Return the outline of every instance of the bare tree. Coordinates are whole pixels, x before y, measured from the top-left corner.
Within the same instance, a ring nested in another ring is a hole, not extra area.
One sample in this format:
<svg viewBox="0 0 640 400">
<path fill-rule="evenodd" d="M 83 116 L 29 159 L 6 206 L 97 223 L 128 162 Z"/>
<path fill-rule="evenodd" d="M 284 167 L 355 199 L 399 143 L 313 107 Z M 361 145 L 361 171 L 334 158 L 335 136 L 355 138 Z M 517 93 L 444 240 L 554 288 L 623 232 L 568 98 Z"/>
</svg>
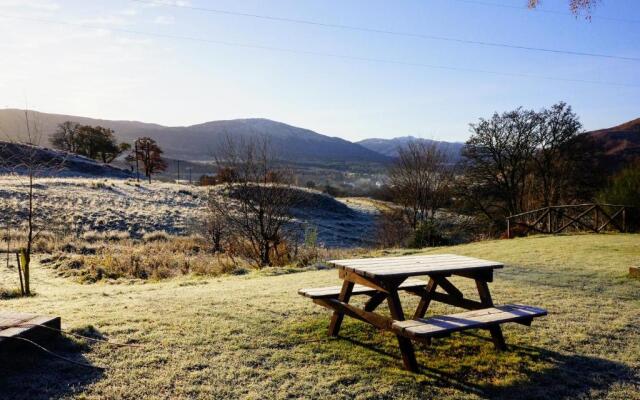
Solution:
<svg viewBox="0 0 640 400">
<path fill-rule="evenodd" d="M 211 245 L 214 253 L 220 253 L 224 251 L 223 241 L 226 240 L 229 230 L 226 213 L 222 213 L 220 209 L 217 205 L 214 196 L 210 196 L 207 205 L 204 223 L 202 227 L 206 238 Z"/>
<path fill-rule="evenodd" d="M 137 138 L 134 144 L 133 155 L 134 159 L 140 161 L 143 167 L 145 175 L 148 179 L 149 183 L 151 183 L 151 175 L 166 170 L 167 166 L 166 162 L 162 158 L 162 154 L 163 152 L 155 141 L 148 137 Z"/>
<path fill-rule="evenodd" d="M 398 149 L 398 157 L 396 162 L 389 171 L 389 180 L 396 202 L 401 204 L 413 229 L 417 228 L 419 223 L 425 220 L 434 218 L 436 211 L 444 206 L 449 199 L 449 191 L 452 179 L 452 172 L 446 154 L 439 149 L 435 143 L 429 143 L 422 141 L 413 141 Z"/>
<path fill-rule="evenodd" d="M 51 228 L 55 217 L 52 213 L 45 214 L 39 211 L 38 201 L 46 193 L 38 193 L 46 190 L 46 185 L 37 185 L 35 181 L 45 176 L 50 176 L 60 171 L 64 164 L 65 160 L 64 156 L 49 153 L 38 145 L 43 141 L 42 131 L 27 109 L 24 114 L 25 119 L 26 137 L 22 140 L 5 132 L 2 132 L 8 141 L 4 142 L 0 150 L 2 163 L 0 167 L 25 183 L 26 189 L 26 195 L 23 202 L 22 210 L 6 218 L 8 224 L 19 221 L 17 230 L 24 229 L 26 238 L 24 246 L 19 252 L 19 265 L 23 282 L 21 289 L 24 295 L 31 295 L 30 280 L 30 270 L 35 240 L 44 229 Z"/>
<path fill-rule="evenodd" d="M 501 114 L 495 113 L 490 120 L 481 119 L 477 124 L 471 124 L 472 137 L 467 141 L 462 153 L 465 158 L 465 175 L 470 180 L 465 194 L 468 198 L 479 202 L 475 204 L 490 215 L 487 211 L 493 208 L 503 209 L 505 214 L 517 214 L 525 209 L 526 192 L 528 188 L 526 184 L 530 169 L 530 163 L 535 151 L 535 134 L 539 121 L 539 117 L 535 112 L 519 108 L 513 111 Z"/>
<path fill-rule="evenodd" d="M 225 216 L 226 225 L 234 237 L 247 241 L 251 250 L 250 256 L 259 267 L 271 265 L 274 259 L 283 256 L 279 253 L 279 247 L 287 238 L 286 225 L 292 220 L 291 207 L 296 203 L 298 196 L 291 184 L 292 173 L 278 164 L 275 155 L 266 138 L 259 138 L 247 141 L 235 141 L 229 138 L 221 154 L 215 156 L 218 170 L 228 175 L 228 171 L 232 169 L 234 179 L 224 179 L 221 184 L 224 190 L 212 190 L 209 199 L 210 208 L 219 215 Z"/>
<path fill-rule="evenodd" d="M 577 116 L 566 103 L 560 102 L 547 109 L 542 110 L 539 114 L 539 123 L 535 131 L 535 142 L 536 150 L 532 159 L 533 163 L 533 172 L 535 176 L 535 183 L 541 198 L 541 206 L 546 207 L 551 205 L 558 204 L 567 188 L 571 187 L 571 166 L 581 154 L 573 145 L 582 126 Z"/>
</svg>

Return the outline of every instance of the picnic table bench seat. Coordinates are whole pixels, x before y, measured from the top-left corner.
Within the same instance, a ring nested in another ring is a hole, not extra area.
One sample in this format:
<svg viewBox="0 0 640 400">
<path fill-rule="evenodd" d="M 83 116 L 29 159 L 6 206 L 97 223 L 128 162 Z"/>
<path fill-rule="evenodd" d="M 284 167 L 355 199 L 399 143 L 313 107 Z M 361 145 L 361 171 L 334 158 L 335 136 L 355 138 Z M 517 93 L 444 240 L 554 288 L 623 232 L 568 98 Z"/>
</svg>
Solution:
<svg viewBox="0 0 640 400">
<path fill-rule="evenodd" d="M 543 309 L 525 305 L 510 304 L 448 315 L 434 316 L 429 318 L 399 321 L 394 321 L 392 325 L 392 330 L 401 335 L 414 339 L 437 337 L 446 336 L 454 332 L 474 329 L 487 328 L 509 322 L 515 322 L 529 325 L 533 318 L 547 315 L 547 311 Z"/>
<path fill-rule="evenodd" d="M 303 288 L 298 291 L 299 294 L 312 299 L 334 298 L 338 298 L 342 288 L 342 286 L 328 286 L 330 287 L 308 288 Z M 428 282 L 418 279 L 408 279 L 397 288 L 400 290 L 407 290 L 423 288 L 427 286 Z M 356 284 L 353 288 L 352 295 L 372 295 L 378 292 L 377 290 L 363 285 Z"/>
</svg>

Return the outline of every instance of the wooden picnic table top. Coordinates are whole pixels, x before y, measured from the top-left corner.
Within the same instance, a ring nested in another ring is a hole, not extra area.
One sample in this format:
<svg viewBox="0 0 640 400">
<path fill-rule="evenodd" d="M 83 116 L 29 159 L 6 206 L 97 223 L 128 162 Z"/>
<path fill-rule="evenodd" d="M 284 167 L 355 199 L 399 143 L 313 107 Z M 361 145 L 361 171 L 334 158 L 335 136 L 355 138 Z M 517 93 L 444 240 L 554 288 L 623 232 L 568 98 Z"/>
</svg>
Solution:
<svg viewBox="0 0 640 400">
<path fill-rule="evenodd" d="M 365 277 L 381 279 L 437 274 L 454 274 L 503 268 L 503 264 L 498 262 L 450 254 L 442 254 L 440 255 L 430 255 L 387 257 L 352 259 L 332 260 L 328 262 L 336 267 Z"/>
</svg>

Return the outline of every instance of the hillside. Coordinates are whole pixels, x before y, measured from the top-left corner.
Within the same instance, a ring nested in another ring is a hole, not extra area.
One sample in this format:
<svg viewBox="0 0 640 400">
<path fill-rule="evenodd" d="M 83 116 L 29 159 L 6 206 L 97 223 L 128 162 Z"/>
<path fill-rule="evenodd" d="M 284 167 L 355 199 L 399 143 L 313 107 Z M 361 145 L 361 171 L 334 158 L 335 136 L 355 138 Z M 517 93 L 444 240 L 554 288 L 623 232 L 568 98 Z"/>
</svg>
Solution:
<svg viewBox="0 0 640 400">
<path fill-rule="evenodd" d="M 111 179 L 91 179 L 47 178 L 38 180 L 35 194 L 38 207 L 37 215 L 54 216 L 63 212 L 67 230 L 79 234 L 86 232 L 125 232 L 132 237 L 140 237 L 147 232 L 162 231 L 172 234 L 185 235 L 195 231 L 202 220 L 209 190 L 217 190 L 217 187 L 198 187 L 169 183 L 155 182 L 151 185 L 133 180 Z M 298 202 L 292 212 L 295 218 L 293 225 L 302 228 L 311 227 L 317 230 L 319 244 L 328 247 L 353 247 L 371 245 L 375 234 L 377 211 L 373 206 L 349 203 L 315 191 L 300 189 L 291 189 L 300 191 L 303 201 Z M 5 226 L 11 216 L 19 213 L 26 197 L 26 188 L 23 181 L 14 177 L 0 176 L 0 201 L 9 200 L 7 212 L 0 214 L 0 225 Z"/>
<path fill-rule="evenodd" d="M 35 264 L 32 269 L 35 297 L 0 301 L 0 307 L 17 311 L 46 313 L 61 316 L 64 329 L 137 347 L 117 347 L 75 339 L 62 339 L 50 349 L 73 360 L 107 368 L 98 370 L 72 365 L 34 350 L 22 353 L 23 357 L 0 362 L 0 386 L 3 398 L 34 400 L 72 398 L 101 399 L 407 399 L 613 399 L 640 400 L 640 322 L 637 309 L 640 302 L 640 282 L 625 277 L 628 266 L 640 261 L 639 236 L 626 234 L 540 237 L 479 242 L 467 245 L 426 250 L 421 253 L 451 253 L 501 261 L 507 265 L 497 272 L 491 290 L 496 304 L 510 301 L 541 306 L 549 310 L 549 315 L 534 322 L 531 327 L 509 324 L 503 330 L 510 349 L 505 352 L 495 352 L 486 331 L 456 334 L 416 348 L 417 361 L 426 367 L 418 374 L 403 372 L 395 336 L 346 317 L 340 339 L 331 339 L 325 336 L 330 313 L 297 294 L 299 288 L 339 284 L 337 270 L 319 270 L 281 275 L 264 271 L 241 276 L 211 277 L 189 276 L 161 282 L 82 285 L 57 275 L 55 270 Z M 15 286 L 15 272 L 1 265 L 0 287 Z M 464 293 L 476 291 L 472 282 L 453 277 Z M 401 295 L 406 311 L 417 306 L 416 296 Z M 454 308 L 433 302 L 432 314 L 451 313 Z M 395 250 L 387 255 L 416 254 L 416 250 Z"/>
<path fill-rule="evenodd" d="M 410 142 L 419 141 L 429 144 L 434 143 L 439 149 L 445 153 L 452 162 L 459 160 L 461 151 L 465 143 L 453 142 L 437 141 L 428 139 L 418 138 L 411 136 L 404 136 L 391 139 L 381 139 L 375 138 L 362 140 L 356 143 L 371 150 L 390 157 L 396 157 L 398 153 L 398 148 L 404 146 Z"/>
<path fill-rule="evenodd" d="M 46 136 L 54 132 L 58 124 L 68 120 L 83 124 L 98 125 L 113 129 L 117 138 L 121 141 L 131 142 L 141 136 L 148 136 L 158 141 L 168 158 L 196 161 L 211 160 L 227 142 L 227 138 L 242 139 L 249 139 L 266 136 L 280 160 L 296 162 L 361 162 L 384 163 L 390 161 L 387 157 L 356 144 L 337 137 L 331 137 L 309 130 L 266 119 L 246 119 L 215 121 L 184 127 L 167 127 L 159 125 L 130 121 L 117 121 L 94 119 L 76 116 L 30 112 L 31 117 L 40 132 Z M 0 111 L 0 133 L 12 136 L 24 136 L 26 132 L 24 110 L 6 109 Z"/>
<path fill-rule="evenodd" d="M 612 166 L 617 167 L 625 164 L 636 158 L 640 158 L 640 118 L 639 118 L 611 128 L 588 132 L 585 134 L 591 136 L 602 149 L 612 165 Z"/>
<path fill-rule="evenodd" d="M 5 173 L 16 173 L 21 174 L 25 173 L 24 160 L 30 160 L 30 164 L 38 166 L 37 174 L 41 176 L 78 177 L 131 178 L 131 173 L 127 170 L 110 165 L 101 163 L 85 157 L 41 147 L 11 143 L 0 141 L 0 174 Z"/>
</svg>

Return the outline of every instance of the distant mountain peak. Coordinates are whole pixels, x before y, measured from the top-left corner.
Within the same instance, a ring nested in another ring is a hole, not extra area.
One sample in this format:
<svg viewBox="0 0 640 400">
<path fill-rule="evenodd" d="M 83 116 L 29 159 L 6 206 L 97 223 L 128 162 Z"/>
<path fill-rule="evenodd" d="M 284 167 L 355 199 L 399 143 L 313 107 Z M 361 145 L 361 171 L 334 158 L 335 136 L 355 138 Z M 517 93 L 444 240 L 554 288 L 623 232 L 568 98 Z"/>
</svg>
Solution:
<svg viewBox="0 0 640 400">
<path fill-rule="evenodd" d="M 357 143 L 371 150 L 390 157 L 396 157 L 398 154 L 398 148 L 406 145 L 411 142 L 418 141 L 436 144 L 451 160 L 455 161 L 460 158 L 461 151 L 464 144 L 457 142 L 448 142 L 422 138 L 418 138 L 414 136 L 403 136 L 390 139 L 382 139 L 378 138 L 361 140 Z"/>
</svg>

